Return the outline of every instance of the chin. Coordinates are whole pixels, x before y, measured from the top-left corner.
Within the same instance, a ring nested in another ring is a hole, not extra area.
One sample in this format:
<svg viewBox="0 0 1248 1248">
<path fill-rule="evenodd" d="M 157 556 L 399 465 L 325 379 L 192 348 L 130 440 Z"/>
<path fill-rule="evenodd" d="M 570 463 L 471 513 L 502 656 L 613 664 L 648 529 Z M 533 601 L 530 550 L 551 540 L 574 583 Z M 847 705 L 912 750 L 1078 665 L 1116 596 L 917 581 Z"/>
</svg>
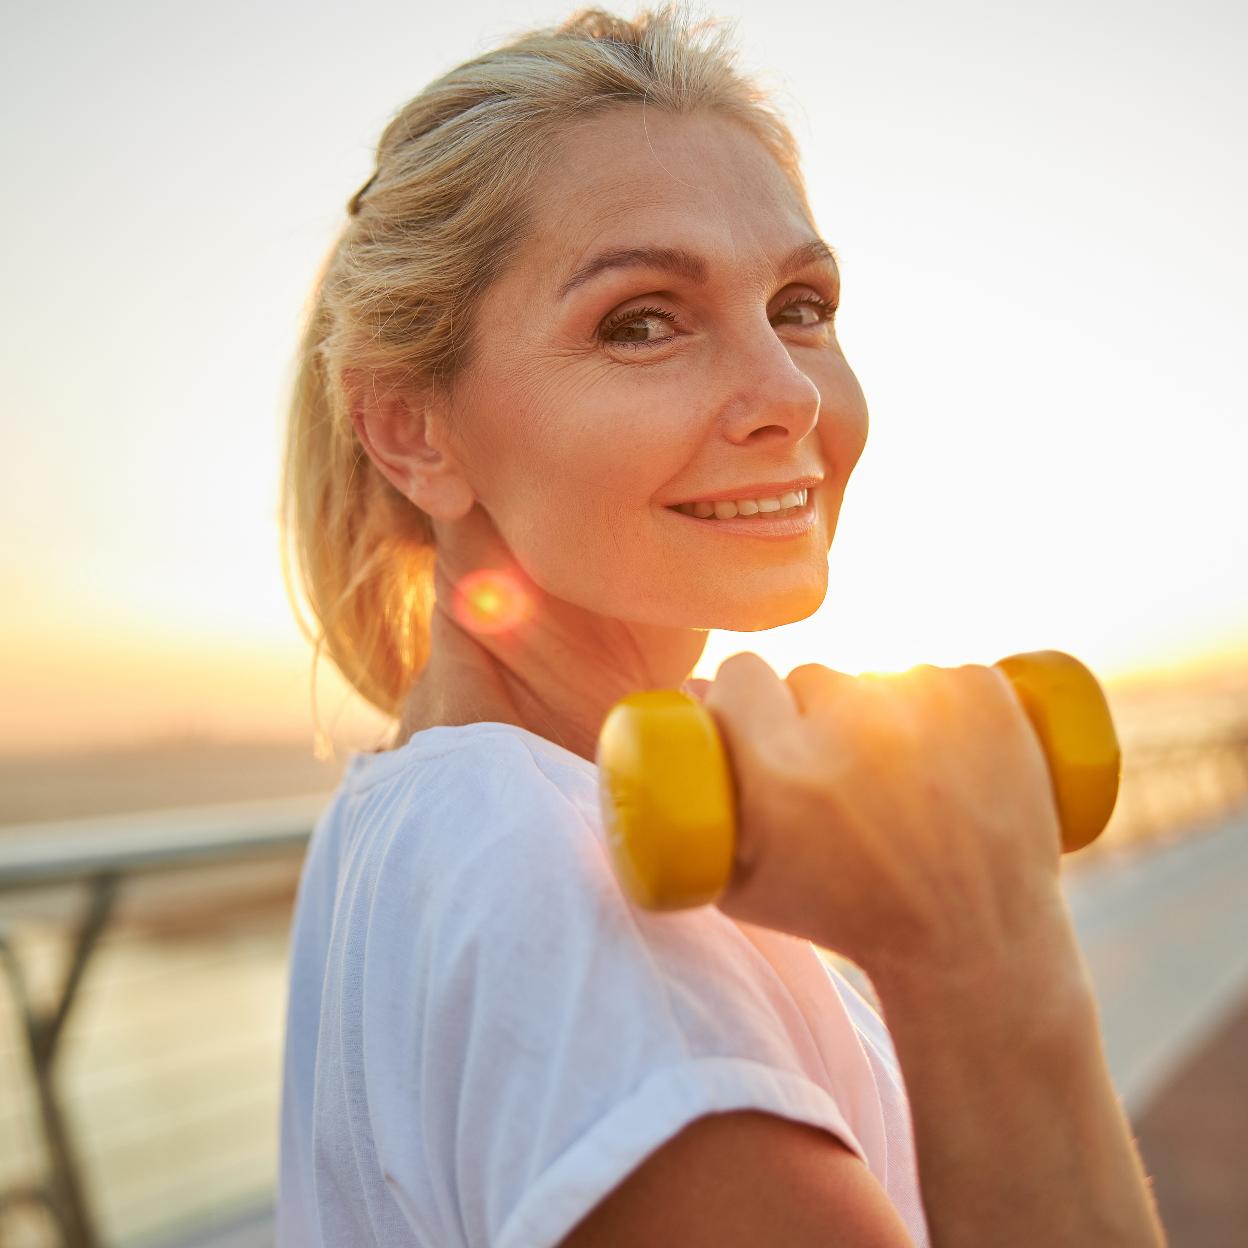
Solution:
<svg viewBox="0 0 1248 1248">
<path fill-rule="evenodd" d="M 725 594 L 716 602 L 706 604 L 704 616 L 691 626 L 737 632 L 765 631 L 808 618 L 818 610 L 826 597 L 827 581 L 825 576 L 820 582 L 797 586 L 786 592 L 776 593 L 759 598 L 732 598 Z"/>
<path fill-rule="evenodd" d="M 787 608 L 775 608 L 761 611 L 756 608 L 746 608 L 738 612 L 724 613 L 706 627 L 727 631 L 742 632 L 765 631 L 807 619 L 817 611 L 823 599 L 819 599 L 802 606 Z"/>
</svg>

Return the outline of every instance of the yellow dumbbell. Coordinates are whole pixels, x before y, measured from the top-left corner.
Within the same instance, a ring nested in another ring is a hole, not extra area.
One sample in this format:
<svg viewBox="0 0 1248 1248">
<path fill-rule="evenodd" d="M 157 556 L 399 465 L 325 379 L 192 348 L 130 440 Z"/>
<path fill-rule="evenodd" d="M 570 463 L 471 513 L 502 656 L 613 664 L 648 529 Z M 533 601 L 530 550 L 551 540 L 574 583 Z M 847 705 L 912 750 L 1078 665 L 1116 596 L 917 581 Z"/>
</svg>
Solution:
<svg viewBox="0 0 1248 1248">
<path fill-rule="evenodd" d="M 624 889 L 636 904 L 651 910 L 671 910 L 715 902 L 731 877 L 736 829 L 734 787 L 727 755 L 713 715 L 694 697 L 674 688 L 636 692 L 615 703 L 605 719 L 597 745 L 602 811 L 616 873 Z M 1042 745 L 1049 764 L 1065 853 L 1085 847 L 1104 830 L 1117 800 L 1122 756 L 1110 712 L 1099 682 L 1081 662 L 1061 651 L 1045 650 L 1009 656 L 994 665 L 1006 673 Z"/>
</svg>

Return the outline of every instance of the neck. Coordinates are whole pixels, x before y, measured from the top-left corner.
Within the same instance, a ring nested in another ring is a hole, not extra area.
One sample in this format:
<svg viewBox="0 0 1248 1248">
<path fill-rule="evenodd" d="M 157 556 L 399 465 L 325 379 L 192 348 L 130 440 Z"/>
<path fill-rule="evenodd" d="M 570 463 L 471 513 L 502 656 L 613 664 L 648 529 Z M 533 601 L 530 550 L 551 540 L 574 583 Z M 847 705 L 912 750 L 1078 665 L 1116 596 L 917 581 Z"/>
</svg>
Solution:
<svg viewBox="0 0 1248 1248">
<path fill-rule="evenodd" d="M 545 594 L 510 560 L 504 571 L 524 605 L 519 622 L 495 632 L 475 625 L 463 610 L 457 580 L 439 558 L 435 572 L 436 600 L 430 623 L 430 656 L 405 705 L 393 749 L 424 727 L 491 721 L 516 724 L 593 762 L 602 722 L 613 705 L 629 693 L 643 689 L 678 687 L 688 678 L 706 643 L 706 630 L 666 627 L 606 617 Z"/>
</svg>

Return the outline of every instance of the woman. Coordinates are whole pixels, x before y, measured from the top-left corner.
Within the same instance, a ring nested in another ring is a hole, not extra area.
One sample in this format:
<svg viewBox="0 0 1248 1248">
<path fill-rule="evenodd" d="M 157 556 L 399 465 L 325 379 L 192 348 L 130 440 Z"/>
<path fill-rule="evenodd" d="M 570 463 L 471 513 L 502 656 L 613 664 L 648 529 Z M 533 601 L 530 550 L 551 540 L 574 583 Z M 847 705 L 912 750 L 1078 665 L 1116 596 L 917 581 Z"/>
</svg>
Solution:
<svg viewBox="0 0 1248 1248">
<path fill-rule="evenodd" d="M 925 670 L 899 683 L 855 681 L 811 664 L 780 681 L 756 655 L 735 655 L 701 693 L 724 727 L 742 790 L 742 872 L 719 906 L 658 916 L 632 909 L 614 881 L 602 837 L 593 755 L 604 714 L 625 693 L 685 683 L 712 627 L 757 631 L 807 617 L 822 603 L 840 502 L 867 435 L 866 402 L 834 336 L 839 269 L 812 221 L 790 132 L 734 67 L 723 39 L 666 10 L 628 21 L 590 10 L 458 66 L 406 105 L 381 136 L 376 173 L 355 197 L 312 302 L 290 417 L 285 497 L 305 588 L 330 654 L 360 693 L 399 721 L 388 750 L 354 756 L 308 847 L 292 934 L 278 1214 L 279 1245 L 925 1244 L 939 1242 L 1140 1243 L 1158 1231 L 1096 1041 L 1094 1006 L 1057 889 L 1057 829 L 1042 756 L 1003 680 L 987 669 Z M 914 1128 L 890 1035 L 869 1005 L 817 956 L 810 939 L 845 952 L 876 977 L 914 1095 Z M 1044 1123 L 1058 1073 L 1072 1100 L 1060 1130 Z M 979 1071 L 994 1043 L 1014 1049 L 990 1078 Z M 1074 1139 L 1091 1154 L 1070 1172 Z M 871 852 L 887 832 L 897 853 Z"/>
</svg>

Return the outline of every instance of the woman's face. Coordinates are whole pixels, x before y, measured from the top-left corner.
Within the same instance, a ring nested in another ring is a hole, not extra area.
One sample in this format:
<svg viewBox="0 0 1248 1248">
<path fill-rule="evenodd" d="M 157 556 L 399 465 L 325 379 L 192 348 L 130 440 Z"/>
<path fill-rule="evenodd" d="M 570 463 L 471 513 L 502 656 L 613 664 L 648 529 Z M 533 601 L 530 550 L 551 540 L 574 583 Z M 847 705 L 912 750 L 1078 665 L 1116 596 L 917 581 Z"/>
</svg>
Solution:
<svg viewBox="0 0 1248 1248">
<path fill-rule="evenodd" d="M 540 591 L 614 619 L 677 627 L 754 631 L 804 618 L 819 608 L 827 589 L 827 560 L 846 484 L 866 442 L 868 418 L 864 396 L 838 345 L 830 311 L 840 296 L 835 261 L 813 254 L 789 269 L 783 261 L 817 238 L 791 185 L 762 144 L 737 124 L 713 114 L 675 116 L 630 105 L 591 119 L 564 136 L 539 187 L 534 232 L 476 309 L 476 354 L 455 395 L 457 455 L 478 503 L 511 555 Z M 822 477 L 808 493 L 814 521 L 805 531 L 781 538 L 680 514 L 672 505 L 717 496 L 758 497 L 756 485 Z M 659 257 L 584 269 L 606 253 L 678 249 L 699 261 L 677 267 Z M 462 548 L 451 565 L 463 572 Z"/>
</svg>

